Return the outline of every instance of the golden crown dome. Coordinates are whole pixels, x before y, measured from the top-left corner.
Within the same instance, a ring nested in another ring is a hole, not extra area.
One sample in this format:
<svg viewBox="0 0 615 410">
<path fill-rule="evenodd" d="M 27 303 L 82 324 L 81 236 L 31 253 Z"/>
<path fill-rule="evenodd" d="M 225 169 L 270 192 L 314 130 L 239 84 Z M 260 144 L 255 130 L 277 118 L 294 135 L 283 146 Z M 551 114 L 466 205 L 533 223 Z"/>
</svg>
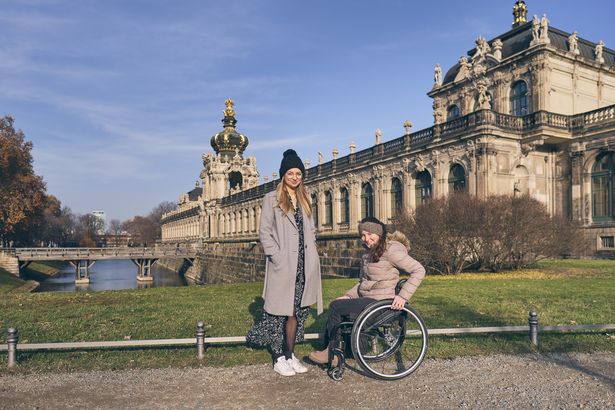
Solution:
<svg viewBox="0 0 615 410">
<path fill-rule="evenodd" d="M 225 100 L 226 109 L 223 111 L 224 117 L 222 121 L 223 125 L 223 130 L 212 136 L 211 141 L 211 145 L 217 155 L 227 155 L 232 157 L 237 154 L 241 156 L 248 145 L 249 142 L 246 136 L 237 132 L 235 128 L 237 121 L 235 118 L 234 101 L 230 99 Z"/>
</svg>

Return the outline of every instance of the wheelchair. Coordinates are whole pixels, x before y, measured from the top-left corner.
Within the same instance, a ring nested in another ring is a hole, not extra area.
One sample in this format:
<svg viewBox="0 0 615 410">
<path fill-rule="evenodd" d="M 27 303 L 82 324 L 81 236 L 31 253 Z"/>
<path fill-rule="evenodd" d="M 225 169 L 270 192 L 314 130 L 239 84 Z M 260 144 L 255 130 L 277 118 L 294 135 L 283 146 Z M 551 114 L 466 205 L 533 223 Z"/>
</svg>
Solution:
<svg viewBox="0 0 615 410">
<path fill-rule="evenodd" d="M 400 310 L 391 309 L 392 298 L 374 302 L 366 307 L 353 321 L 343 321 L 334 328 L 330 344 L 327 372 L 332 379 L 337 381 L 342 380 L 345 369 L 345 355 L 349 338 L 351 355 L 368 376 L 384 380 L 396 380 L 407 376 L 416 370 L 424 359 L 428 346 L 428 332 L 423 320 L 413 307 L 407 304 Z M 397 283 L 396 295 L 406 281 L 402 280 Z M 338 360 L 336 366 L 332 365 L 335 356 Z"/>
</svg>

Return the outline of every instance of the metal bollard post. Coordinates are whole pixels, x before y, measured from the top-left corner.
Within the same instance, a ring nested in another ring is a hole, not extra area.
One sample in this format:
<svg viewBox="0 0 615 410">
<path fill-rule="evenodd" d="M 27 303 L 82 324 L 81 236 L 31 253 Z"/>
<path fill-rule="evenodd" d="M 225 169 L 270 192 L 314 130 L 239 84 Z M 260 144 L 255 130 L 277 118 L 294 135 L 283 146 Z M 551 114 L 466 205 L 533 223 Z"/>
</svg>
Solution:
<svg viewBox="0 0 615 410">
<path fill-rule="evenodd" d="M 19 337 L 17 329 L 13 328 L 9 328 L 8 331 L 7 343 L 8 347 L 8 367 L 14 367 L 16 364 L 16 356 L 17 344 Z"/>
<path fill-rule="evenodd" d="M 538 317 L 537 312 L 533 311 L 529 311 L 529 317 L 528 321 L 529 325 L 529 337 L 532 345 L 537 346 L 538 344 Z"/>
<path fill-rule="evenodd" d="M 205 335 L 204 324 L 202 321 L 198 321 L 196 327 L 196 331 L 197 353 L 197 357 L 199 360 L 203 360 L 204 356 L 204 341 Z"/>
</svg>

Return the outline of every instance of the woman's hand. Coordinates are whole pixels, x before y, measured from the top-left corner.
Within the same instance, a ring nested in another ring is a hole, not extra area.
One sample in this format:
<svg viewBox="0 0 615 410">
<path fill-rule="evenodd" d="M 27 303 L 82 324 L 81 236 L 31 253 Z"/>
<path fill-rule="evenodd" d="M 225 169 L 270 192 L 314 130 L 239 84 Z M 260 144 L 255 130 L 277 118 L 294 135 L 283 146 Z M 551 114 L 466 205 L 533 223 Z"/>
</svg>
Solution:
<svg viewBox="0 0 615 410">
<path fill-rule="evenodd" d="M 396 310 L 400 310 L 405 306 L 406 302 L 406 300 L 400 296 L 398 295 L 396 295 L 393 300 L 391 307 L 391 309 Z"/>
<path fill-rule="evenodd" d="M 336 299 L 336 300 L 349 299 L 350 299 L 350 297 L 346 295 L 343 295 L 337 298 Z"/>
</svg>

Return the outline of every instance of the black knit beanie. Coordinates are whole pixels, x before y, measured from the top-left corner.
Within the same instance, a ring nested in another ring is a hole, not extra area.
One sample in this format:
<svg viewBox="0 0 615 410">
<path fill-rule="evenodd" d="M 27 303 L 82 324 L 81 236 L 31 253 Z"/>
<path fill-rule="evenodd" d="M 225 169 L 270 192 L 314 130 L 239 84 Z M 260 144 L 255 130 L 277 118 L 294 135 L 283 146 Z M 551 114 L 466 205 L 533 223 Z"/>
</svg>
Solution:
<svg viewBox="0 0 615 410">
<path fill-rule="evenodd" d="M 283 158 L 280 166 L 279 175 L 281 179 L 289 169 L 296 168 L 300 169 L 303 174 L 305 174 L 305 169 L 304 165 L 302 161 L 297 154 L 293 149 L 287 149 L 283 154 Z"/>
</svg>

